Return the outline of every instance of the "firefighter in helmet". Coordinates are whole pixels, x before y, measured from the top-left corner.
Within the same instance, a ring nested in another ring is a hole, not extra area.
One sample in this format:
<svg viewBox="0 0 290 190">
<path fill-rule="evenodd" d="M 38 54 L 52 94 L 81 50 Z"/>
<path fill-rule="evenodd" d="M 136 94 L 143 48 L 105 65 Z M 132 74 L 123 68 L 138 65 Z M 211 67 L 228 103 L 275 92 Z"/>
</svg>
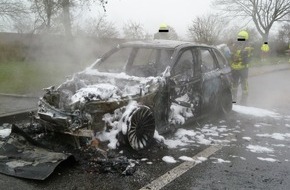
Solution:
<svg viewBox="0 0 290 190">
<path fill-rule="evenodd" d="M 261 62 L 264 62 L 268 56 L 268 55 L 270 48 L 267 42 L 264 42 L 261 47 Z"/>
<path fill-rule="evenodd" d="M 237 103 L 237 97 L 239 84 L 241 84 L 242 92 L 241 104 L 246 104 L 248 95 L 248 72 L 249 62 L 252 55 L 252 49 L 254 49 L 249 46 L 248 39 L 249 41 L 249 35 L 247 31 L 243 30 L 238 33 L 238 37 L 236 43 L 234 43 L 232 51 L 231 66 L 232 70 L 233 84 L 232 90 L 233 96 L 233 101 Z"/>
</svg>

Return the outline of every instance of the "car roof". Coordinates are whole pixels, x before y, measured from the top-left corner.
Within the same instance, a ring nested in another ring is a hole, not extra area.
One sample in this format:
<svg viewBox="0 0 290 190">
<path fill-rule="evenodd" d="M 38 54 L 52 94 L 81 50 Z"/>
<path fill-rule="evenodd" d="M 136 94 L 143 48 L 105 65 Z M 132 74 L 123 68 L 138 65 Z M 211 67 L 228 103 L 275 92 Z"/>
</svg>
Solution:
<svg viewBox="0 0 290 190">
<path fill-rule="evenodd" d="M 120 45 L 122 47 L 140 47 L 157 48 L 165 48 L 174 49 L 180 46 L 181 47 L 193 46 L 197 46 L 210 47 L 210 46 L 199 44 L 198 44 L 191 42 L 182 41 L 166 40 L 152 40 L 148 41 L 134 41 L 126 42 Z"/>
</svg>

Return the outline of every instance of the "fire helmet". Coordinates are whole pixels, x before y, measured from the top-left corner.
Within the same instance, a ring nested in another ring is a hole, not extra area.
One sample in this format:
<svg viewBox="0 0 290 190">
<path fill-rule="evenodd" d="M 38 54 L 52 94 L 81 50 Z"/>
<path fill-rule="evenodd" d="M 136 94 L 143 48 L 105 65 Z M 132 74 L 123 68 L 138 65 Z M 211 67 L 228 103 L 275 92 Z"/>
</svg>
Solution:
<svg viewBox="0 0 290 190">
<path fill-rule="evenodd" d="M 159 30 L 167 30 L 168 32 L 168 28 L 167 24 L 163 23 L 161 24 L 160 25 Z"/>
<path fill-rule="evenodd" d="M 247 31 L 243 30 L 239 32 L 238 35 L 238 41 L 245 41 L 249 39 L 249 35 Z"/>
</svg>

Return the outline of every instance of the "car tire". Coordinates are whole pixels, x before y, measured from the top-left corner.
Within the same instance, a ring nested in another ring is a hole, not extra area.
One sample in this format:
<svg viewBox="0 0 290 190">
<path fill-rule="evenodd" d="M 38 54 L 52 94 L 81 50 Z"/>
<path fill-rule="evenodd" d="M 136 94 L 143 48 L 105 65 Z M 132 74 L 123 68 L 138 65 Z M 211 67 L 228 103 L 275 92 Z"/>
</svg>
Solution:
<svg viewBox="0 0 290 190">
<path fill-rule="evenodd" d="M 230 90 L 224 90 L 220 97 L 220 99 L 218 103 L 218 108 L 217 113 L 224 116 L 228 114 L 232 111 L 232 95 Z"/>
<path fill-rule="evenodd" d="M 132 116 L 130 120 L 130 123 L 127 130 L 127 135 L 128 141 L 131 147 L 135 150 L 139 150 L 147 148 L 150 144 L 153 139 L 154 134 L 155 130 L 155 122 L 154 115 L 150 108 L 145 106 L 141 106 L 137 109 L 133 111 Z"/>
</svg>

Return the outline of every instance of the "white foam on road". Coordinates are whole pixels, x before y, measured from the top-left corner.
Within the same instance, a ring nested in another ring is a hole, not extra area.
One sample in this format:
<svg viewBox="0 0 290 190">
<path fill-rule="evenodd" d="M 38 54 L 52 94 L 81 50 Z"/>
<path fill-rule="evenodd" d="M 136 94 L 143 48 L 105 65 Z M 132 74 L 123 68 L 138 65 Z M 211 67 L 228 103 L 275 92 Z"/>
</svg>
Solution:
<svg viewBox="0 0 290 190">
<path fill-rule="evenodd" d="M 277 118 L 281 117 L 280 114 L 279 114 L 275 112 L 264 109 L 252 107 L 248 107 L 239 105 L 233 105 L 233 111 L 243 114 L 252 115 L 252 116 L 261 117 L 272 117 Z"/>
<path fill-rule="evenodd" d="M 242 160 L 246 160 L 246 158 L 244 157 L 234 155 L 230 155 L 230 157 L 235 158 L 240 158 Z"/>
<path fill-rule="evenodd" d="M 280 134 L 282 133 L 275 133 L 271 134 L 265 133 L 267 134 L 256 134 L 256 136 L 261 137 L 268 137 L 272 138 L 276 140 L 286 140 L 288 137 L 290 140 L 290 133 Z"/>
<path fill-rule="evenodd" d="M 283 144 L 272 144 L 272 146 L 279 147 L 285 147 L 287 145 Z"/>
<path fill-rule="evenodd" d="M 278 162 L 279 160 L 272 158 L 266 158 L 258 157 L 256 158 L 263 161 L 274 162 Z"/>
<path fill-rule="evenodd" d="M 251 140 L 251 137 L 242 137 L 242 139 L 249 141 Z"/>
<path fill-rule="evenodd" d="M 216 161 L 213 161 L 213 163 L 230 163 L 232 162 L 228 160 L 224 160 L 220 158 L 216 158 Z"/>
<path fill-rule="evenodd" d="M 167 139 L 163 142 L 167 145 L 168 148 L 173 149 L 181 146 L 185 146 L 189 144 L 186 142 L 184 142 L 180 139 Z"/>
<path fill-rule="evenodd" d="M 176 163 L 177 161 L 171 156 L 165 156 L 161 159 L 165 162 L 168 163 Z"/>
<path fill-rule="evenodd" d="M 189 161 L 191 162 L 196 161 L 190 157 L 186 156 L 180 156 L 179 159 L 185 161 Z"/>
<path fill-rule="evenodd" d="M 271 148 L 265 147 L 257 145 L 248 145 L 246 148 L 250 150 L 251 152 L 258 153 L 272 153 L 275 151 Z"/>
<path fill-rule="evenodd" d="M 197 157 L 196 161 L 194 162 L 201 163 L 207 160 L 207 157 L 200 156 L 202 157 Z"/>
<path fill-rule="evenodd" d="M 178 148 L 182 149 L 181 148 L 185 146 L 194 146 L 207 145 L 225 143 L 231 142 L 228 140 L 221 140 L 221 138 L 226 137 L 233 134 L 228 132 L 232 130 L 225 125 L 217 126 L 215 126 L 211 124 L 205 124 L 202 128 L 198 128 L 195 130 L 189 130 L 181 128 L 178 129 L 173 138 L 163 140 L 167 147 L 173 149 Z"/>
</svg>

